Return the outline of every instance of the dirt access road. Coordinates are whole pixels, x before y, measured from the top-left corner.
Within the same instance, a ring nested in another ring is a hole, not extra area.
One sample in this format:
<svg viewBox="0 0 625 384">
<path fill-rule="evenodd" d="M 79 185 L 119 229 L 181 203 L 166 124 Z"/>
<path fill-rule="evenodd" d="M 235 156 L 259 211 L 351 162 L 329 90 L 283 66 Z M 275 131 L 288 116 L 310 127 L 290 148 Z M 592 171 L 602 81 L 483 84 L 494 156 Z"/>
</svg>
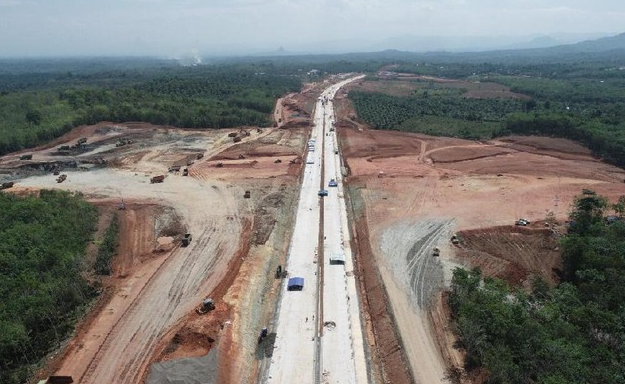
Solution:
<svg viewBox="0 0 625 384">
<path fill-rule="evenodd" d="M 122 233 L 121 253 L 114 262 L 114 274 L 107 283 L 111 290 L 110 301 L 101 304 L 99 312 L 94 314 L 71 341 L 56 364 L 56 373 L 73 376 L 80 383 L 134 383 L 142 381 L 150 364 L 168 344 L 160 340 L 173 328 L 179 327 L 202 299 L 211 294 L 229 271 L 250 273 L 252 267 L 241 264 L 251 244 L 259 247 L 267 243 L 274 230 L 274 220 L 268 220 L 274 208 L 291 199 L 301 165 L 297 161 L 304 146 L 303 132 L 270 129 L 261 131 L 252 130 L 236 145 L 228 135 L 239 130 L 195 131 L 135 124 L 118 125 L 103 123 L 96 126 L 80 128 L 49 146 L 33 150 L 32 161 L 19 161 L 19 154 L 5 156 L 0 164 L 4 177 L 17 180 L 15 192 L 25 192 L 42 188 L 57 188 L 83 192 L 89 200 L 113 209 L 123 201 L 128 209 L 119 212 L 122 227 L 131 233 Z M 218 303 L 218 311 L 228 317 L 220 319 L 221 328 L 235 329 L 227 336 L 233 338 L 245 328 L 237 314 Z M 66 151 L 57 150 L 56 146 L 71 145 L 80 137 L 87 138 L 87 145 Z M 189 247 L 180 247 L 179 238 L 183 232 L 193 233 L 193 239 Z M 167 170 L 176 165 L 189 168 L 189 177 Z M 68 178 L 60 184 L 51 173 L 57 169 Z M 164 183 L 150 184 L 150 176 L 166 175 Z M 152 216 L 139 215 L 143 206 L 152 206 Z M 245 189 L 252 191 L 252 199 L 242 199 Z M 222 292 L 225 301 L 234 301 Z"/>
<path fill-rule="evenodd" d="M 354 113 L 344 99 L 339 124 L 340 143 L 350 172 L 346 182 L 353 214 L 364 287 L 376 343 L 375 350 L 382 377 L 391 382 L 408 382 L 433 383 L 446 381 L 446 369 L 451 366 L 462 367 L 460 352 L 452 348 L 453 338 L 448 329 L 448 318 L 439 291 L 449 283 L 454 266 L 481 266 L 486 274 L 498 276 L 524 285 L 532 273 L 541 274 L 550 280 L 557 263 L 556 243 L 550 230 L 544 230 L 543 220 L 549 215 L 563 223 L 573 198 L 586 187 L 614 200 L 625 193 L 625 171 L 594 159 L 587 149 L 567 140 L 532 137 L 509 137 L 484 143 L 398 132 L 369 130 L 346 117 Z M 457 247 L 450 244 L 450 234 L 466 230 L 466 242 Z M 512 225 L 521 216 L 537 223 L 521 231 Z M 441 257 L 432 257 L 434 247 L 440 247 Z M 390 311 L 378 303 L 387 300 L 390 304 Z M 382 281 L 385 289 L 378 289 Z"/>
</svg>

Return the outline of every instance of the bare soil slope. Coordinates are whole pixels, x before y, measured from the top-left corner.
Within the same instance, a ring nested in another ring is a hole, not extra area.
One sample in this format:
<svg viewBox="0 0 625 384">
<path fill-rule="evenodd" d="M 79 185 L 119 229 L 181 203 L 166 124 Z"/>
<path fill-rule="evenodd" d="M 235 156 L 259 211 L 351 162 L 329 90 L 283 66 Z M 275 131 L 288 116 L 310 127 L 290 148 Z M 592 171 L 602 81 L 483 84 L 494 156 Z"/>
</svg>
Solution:
<svg viewBox="0 0 625 384">
<path fill-rule="evenodd" d="M 461 355 L 450 346 L 453 338 L 447 330 L 443 302 L 437 292 L 449 282 L 451 271 L 457 265 L 480 266 L 488 273 L 515 283 L 526 283 L 531 274 L 539 274 L 553 282 L 557 277 L 558 264 L 554 233 L 538 224 L 534 229 L 513 227 L 514 221 L 522 216 L 536 222 L 551 213 L 560 221 L 564 221 L 573 198 L 585 187 L 614 199 L 625 194 L 625 171 L 603 163 L 591 156 L 588 150 L 571 141 L 536 137 L 509 137 L 485 143 L 399 132 L 375 131 L 349 124 L 349 108 L 344 108 L 342 117 L 346 122 L 340 130 L 340 143 L 350 175 L 347 179 L 355 220 L 356 231 L 360 239 L 359 249 L 361 260 L 372 257 L 382 279 L 378 282 L 365 280 L 365 292 L 376 290 L 383 281 L 391 309 L 388 314 L 383 311 L 372 312 L 371 322 L 377 343 L 378 354 L 386 359 L 393 356 L 385 345 L 389 343 L 404 351 L 414 379 L 421 383 L 444 382 L 449 364 L 460 364 Z M 465 242 L 457 247 L 450 244 L 449 235 L 460 232 Z M 398 328 L 394 337 L 387 324 L 392 320 Z M 396 355 L 389 367 L 401 363 L 402 356 Z M 432 257 L 434 246 L 440 249 L 441 257 Z"/>
<path fill-rule="evenodd" d="M 118 211 L 121 227 L 118 255 L 113 264 L 113 275 L 103 280 L 106 293 L 66 347 L 48 370 L 73 376 L 80 383 L 126 383 L 143 381 L 151 361 L 205 354 L 219 337 L 234 341 L 256 332 L 270 308 L 262 299 L 271 299 L 272 276 L 264 273 L 277 265 L 287 243 L 290 218 L 277 223 L 273 215 L 288 217 L 297 187 L 301 162 L 289 162 L 301 156 L 306 140 L 304 131 L 245 128 L 249 135 L 237 130 L 183 130 L 136 123 L 120 124 L 102 123 L 95 126 L 77 128 L 51 145 L 31 150 L 33 160 L 19 161 L 19 154 L 6 155 L 0 163 L 1 181 L 15 180 L 15 193 L 46 188 L 59 188 L 82 192 L 90 200 L 113 211 L 123 202 L 125 209 Z M 239 362 L 233 366 L 215 367 L 221 374 L 219 382 L 245 382 L 253 378 L 257 363 L 252 348 L 243 343 L 237 350 L 219 349 L 229 357 L 217 360 Z M 218 309 L 201 318 L 193 310 L 206 296 L 214 296 Z M 181 247 L 180 240 L 186 231 L 194 236 L 188 247 Z M 150 179 L 157 175 L 165 176 L 162 183 L 151 183 Z M 67 179 L 59 183 L 53 173 L 67 174 Z M 242 140 L 236 144 L 230 134 L 237 134 Z M 77 145 L 78 138 L 86 138 L 86 144 Z M 241 316 L 240 311 L 251 311 L 250 316 Z M 249 189 L 251 198 L 242 197 Z M 190 176 L 182 176 L 186 167 Z"/>
</svg>

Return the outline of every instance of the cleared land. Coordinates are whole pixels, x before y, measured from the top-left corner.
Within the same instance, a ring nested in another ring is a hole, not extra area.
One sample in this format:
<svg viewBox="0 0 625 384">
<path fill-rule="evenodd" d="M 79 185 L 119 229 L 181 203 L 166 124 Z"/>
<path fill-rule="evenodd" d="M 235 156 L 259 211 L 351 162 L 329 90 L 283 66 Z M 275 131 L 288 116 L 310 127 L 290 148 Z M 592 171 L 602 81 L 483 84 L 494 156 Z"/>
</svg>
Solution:
<svg viewBox="0 0 625 384">
<path fill-rule="evenodd" d="M 297 187 L 305 141 L 304 132 L 298 129 L 285 130 L 265 129 L 192 131 L 138 124 L 102 124 L 80 127 L 48 146 L 32 150 L 33 159 L 21 161 L 18 154 L 4 156 L 0 165 L 3 180 L 16 180 L 15 193 L 25 193 L 42 188 L 59 188 L 80 191 L 105 210 L 114 211 L 122 201 L 126 208 L 120 211 L 121 235 L 118 255 L 113 264 L 113 275 L 102 279 L 104 294 L 67 346 L 41 374 L 55 373 L 71 375 L 81 383 L 126 383 L 144 381 L 151 362 L 186 356 L 203 356 L 218 342 L 221 359 L 214 369 L 219 375 L 218 382 L 248 382 L 255 374 L 255 335 L 265 320 L 271 299 L 275 293 L 272 271 L 281 261 L 290 228 L 291 207 Z M 200 318 L 193 309 L 206 297 L 213 297 L 217 303 L 216 310 Z M 185 232 L 194 236 L 188 247 L 180 247 L 180 239 Z M 54 171 L 67 175 L 67 179 L 58 184 Z M 163 183 L 151 183 L 150 178 L 165 175 Z M 86 145 L 76 146 L 78 138 L 86 138 Z M 235 133 L 242 139 L 237 143 L 228 135 Z M 251 199 L 243 198 L 245 190 L 251 191 Z M 182 176 L 186 167 L 190 176 Z M 229 349 L 234 344 L 238 346 L 236 351 Z"/>
<path fill-rule="evenodd" d="M 515 283 L 525 283 L 530 274 L 537 272 L 553 282 L 559 268 L 554 244 L 559 228 L 545 230 L 543 221 L 550 213 L 560 222 L 565 221 L 572 198 L 587 187 L 614 199 L 625 194 L 625 171 L 603 163 L 592 157 L 588 150 L 568 140 L 534 137 L 510 137 L 488 142 L 476 142 L 406 133 L 368 130 L 347 117 L 353 114 L 345 101 L 340 109 L 343 113 L 339 122 L 340 143 L 350 174 L 346 179 L 358 237 L 358 249 L 362 264 L 371 263 L 377 270 L 386 290 L 377 293 L 379 282 L 369 276 L 363 277 L 366 295 L 370 300 L 388 297 L 392 310 L 388 312 L 370 310 L 372 327 L 384 376 L 391 379 L 402 365 L 404 357 L 396 350 L 404 350 L 414 379 L 421 383 L 444 382 L 448 366 L 461 364 L 461 355 L 452 348 L 453 338 L 448 329 L 444 303 L 438 292 L 450 278 L 450 272 L 456 265 L 481 266 L 487 274 L 498 276 Z M 534 222 L 530 228 L 514 228 L 513 222 L 522 216 Z M 448 238 L 457 231 L 464 242 L 453 247 Z M 440 247 L 441 257 L 432 256 L 433 247 Z"/>
</svg>

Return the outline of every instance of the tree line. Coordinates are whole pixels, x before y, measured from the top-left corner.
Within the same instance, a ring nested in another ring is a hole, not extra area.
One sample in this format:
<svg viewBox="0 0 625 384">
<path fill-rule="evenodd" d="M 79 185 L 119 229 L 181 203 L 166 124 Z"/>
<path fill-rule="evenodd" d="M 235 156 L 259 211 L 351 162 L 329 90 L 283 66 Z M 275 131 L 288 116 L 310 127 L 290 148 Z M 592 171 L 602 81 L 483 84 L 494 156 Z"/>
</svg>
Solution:
<svg viewBox="0 0 625 384">
<path fill-rule="evenodd" d="M 270 115 L 276 99 L 285 93 L 299 91 L 303 77 L 262 71 L 257 68 L 271 68 L 266 66 L 232 65 L 219 66 L 147 68 L 143 71 L 138 69 L 97 72 L 86 71 L 73 74 L 46 73 L 5 75 L 0 77 L 12 80 L 0 88 L 0 155 L 44 143 L 65 133 L 77 126 L 105 121 L 121 122 L 130 121 L 141 121 L 159 125 L 167 125 L 190 128 L 218 128 L 248 125 L 264 127 L 271 125 Z"/>
<path fill-rule="evenodd" d="M 0 323 L 0 383 L 15 384 L 24 383 L 45 355 L 58 347 L 72 330 L 75 322 L 82 310 L 97 294 L 97 289 L 85 279 L 85 273 L 90 267 L 86 265 L 84 257 L 87 244 L 92 240 L 98 218 L 97 209 L 82 199 L 80 194 L 42 190 L 39 196 L 18 197 L 11 194 L 0 193 L 0 240 Z"/>
<path fill-rule="evenodd" d="M 510 87 L 511 91 L 528 95 L 530 100 L 498 99 L 477 100 L 462 98 L 463 90 L 417 89 L 413 95 L 401 97 L 372 92 L 350 92 L 349 96 L 359 117 L 376 129 L 389 129 L 474 139 L 488 139 L 513 134 L 540 135 L 572 139 L 590 148 L 597 155 L 618 166 L 625 167 L 625 70 L 611 62 L 583 62 L 571 64 L 559 63 L 551 64 L 513 65 L 448 63 L 444 65 L 403 65 L 395 70 L 435 76 L 447 75 L 472 81 L 487 81 L 499 83 Z"/>
<path fill-rule="evenodd" d="M 478 268 L 473 270 L 456 269 L 453 274 L 451 293 L 449 299 L 454 328 L 466 352 L 465 370 L 485 370 L 487 383 L 543 383 L 547 384 L 572 383 L 625 383 L 625 306 L 622 299 L 625 294 L 625 222 L 623 218 L 625 196 L 611 207 L 604 198 L 591 191 L 586 191 L 575 199 L 568 234 L 560 241 L 563 266 L 562 280 L 552 288 L 543 279 L 534 278 L 530 292 L 514 287 L 507 286 L 503 281 L 483 276 Z M 610 210 L 616 211 L 616 216 L 606 217 Z"/>
</svg>

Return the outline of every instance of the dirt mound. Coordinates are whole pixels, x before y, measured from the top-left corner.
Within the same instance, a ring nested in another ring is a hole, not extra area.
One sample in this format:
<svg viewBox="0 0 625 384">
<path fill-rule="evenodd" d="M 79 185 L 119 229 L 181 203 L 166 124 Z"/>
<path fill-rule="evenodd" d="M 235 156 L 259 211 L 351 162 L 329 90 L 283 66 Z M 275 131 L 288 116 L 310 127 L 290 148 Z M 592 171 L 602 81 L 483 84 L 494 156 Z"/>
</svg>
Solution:
<svg viewBox="0 0 625 384">
<path fill-rule="evenodd" d="M 558 247 L 558 236 L 550 229 L 538 229 L 513 226 L 501 226 L 501 227 L 467 230 L 458 233 L 461 240 L 457 247 L 456 255 L 472 267 L 480 267 L 485 275 L 500 278 L 513 285 L 529 284 L 528 278 L 535 273 L 553 285 L 559 281 L 559 275 L 562 267 Z"/>
<path fill-rule="evenodd" d="M 462 146 L 457 146 L 437 149 L 428 152 L 427 155 L 434 163 L 450 163 L 473 160 L 481 159 L 509 154 L 515 151 L 511 150 L 512 149 L 493 147 L 488 147 L 481 145 Z"/>
</svg>

